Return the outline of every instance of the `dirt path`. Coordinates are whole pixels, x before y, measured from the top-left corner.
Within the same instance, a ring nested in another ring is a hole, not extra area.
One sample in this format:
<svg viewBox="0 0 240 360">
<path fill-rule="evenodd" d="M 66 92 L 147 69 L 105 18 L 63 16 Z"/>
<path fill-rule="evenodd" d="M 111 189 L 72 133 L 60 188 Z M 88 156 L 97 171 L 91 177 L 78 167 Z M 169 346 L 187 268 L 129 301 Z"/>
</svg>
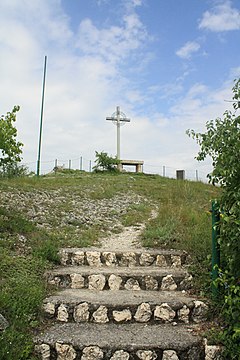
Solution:
<svg viewBox="0 0 240 360">
<path fill-rule="evenodd" d="M 146 224 L 138 224 L 140 225 L 126 227 L 121 233 L 117 234 L 113 234 L 108 238 L 101 241 L 101 249 L 116 250 L 130 250 L 138 248 L 138 249 L 143 248 L 141 244 L 140 237 L 141 234 L 145 228 Z M 155 210 L 152 210 L 151 215 L 148 221 L 157 217 L 158 214 L 157 209 L 153 209 Z"/>
</svg>

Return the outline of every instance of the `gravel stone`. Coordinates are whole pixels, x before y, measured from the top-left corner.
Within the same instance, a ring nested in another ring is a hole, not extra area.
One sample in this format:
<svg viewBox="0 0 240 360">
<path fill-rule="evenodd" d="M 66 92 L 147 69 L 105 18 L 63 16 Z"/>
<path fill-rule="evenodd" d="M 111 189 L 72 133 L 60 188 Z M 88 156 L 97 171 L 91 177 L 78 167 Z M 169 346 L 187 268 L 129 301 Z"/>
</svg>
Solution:
<svg viewBox="0 0 240 360">
<path fill-rule="evenodd" d="M 99 323 L 103 323 L 101 324 L 109 322 L 108 313 L 108 308 L 102 305 L 93 313 L 93 318 L 94 322 Z"/>
<path fill-rule="evenodd" d="M 122 279 L 121 277 L 117 275 L 111 274 L 108 280 L 108 283 L 110 290 L 119 290 L 122 283 Z"/>
<path fill-rule="evenodd" d="M 55 313 L 55 304 L 50 302 L 46 302 L 48 303 L 43 304 L 43 309 L 46 314 L 50 317 L 54 317 Z"/>
<path fill-rule="evenodd" d="M 220 346 L 212 345 L 206 345 L 205 348 L 205 360 L 220 360 L 221 358 L 221 356 L 222 350 Z"/>
<path fill-rule="evenodd" d="M 108 266 L 112 266 L 116 265 L 117 261 L 116 254 L 113 252 L 103 252 L 102 256 L 107 267 Z"/>
<path fill-rule="evenodd" d="M 89 319 L 90 314 L 89 311 L 89 306 L 87 302 L 85 302 L 80 304 L 76 306 L 75 306 L 74 310 L 73 317 L 76 322 L 87 322 Z"/>
<path fill-rule="evenodd" d="M 187 324 L 188 322 L 189 324 L 189 319 L 190 309 L 185 305 L 180 309 L 178 311 L 178 317 L 180 321 L 182 321 Z"/>
<path fill-rule="evenodd" d="M 136 280 L 132 278 L 128 279 L 124 287 L 125 287 L 126 290 L 141 290 L 140 286 L 137 280 Z"/>
<path fill-rule="evenodd" d="M 156 261 L 156 265 L 160 267 L 166 267 L 167 265 L 166 259 L 164 255 L 157 255 Z"/>
<path fill-rule="evenodd" d="M 68 322 L 68 318 L 69 316 L 67 307 L 63 304 L 62 304 L 58 307 L 57 314 L 57 320 L 61 321 L 62 322 Z"/>
<path fill-rule="evenodd" d="M 79 250 L 77 250 L 77 252 L 76 250 L 72 256 L 72 265 L 84 265 L 84 261 L 85 255 L 83 251 Z"/>
<path fill-rule="evenodd" d="M 118 311 L 114 310 L 113 313 L 113 317 L 116 322 L 126 322 L 131 320 L 132 319 L 132 315 L 129 309 L 123 309 L 125 310 Z"/>
<path fill-rule="evenodd" d="M 174 280 L 172 275 L 168 275 L 166 276 L 162 279 L 161 290 L 166 290 L 173 291 L 177 289 L 177 285 Z"/>
<path fill-rule="evenodd" d="M 58 355 L 57 360 L 72 360 L 76 359 L 77 354 L 72 345 L 57 343 L 56 344 L 56 351 Z"/>
<path fill-rule="evenodd" d="M 158 288 L 158 281 L 153 277 L 149 275 L 144 277 L 145 281 L 146 290 L 157 290 Z"/>
<path fill-rule="evenodd" d="M 41 360 L 50 360 L 51 353 L 50 346 L 47 344 L 42 344 L 40 345 L 36 345 L 35 347 L 35 351 L 39 354 L 41 355 Z"/>
<path fill-rule="evenodd" d="M 82 353 L 81 360 L 99 360 L 103 359 L 104 355 L 102 350 L 97 346 L 90 346 L 85 348 L 84 348 Z"/>
<path fill-rule="evenodd" d="M 95 275 L 91 275 L 88 277 L 89 285 L 89 289 L 92 290 L 103 290 L 105 286 L 106 280 L 105 276 L 101 274 L 97 274 Z"/>
<path fill-rule="evenodd" d="M 101 254 L 100 252 L 90 251 L 91 252 L 86 252 L 86 254 L 87 262 L 89 266 L 98 267 L 102 265 L 100 256 Z"/>
<path fill-rule="evenodd" d="M 79 274 L 72 274 L 70 275 L 71 281 L 71 288 L 73 289 L 77 289 L 84 288 L 84 285 L 85 281 L 83 276 Z"/>
<path fill-rule="evenodd" d="M 124 252 L 120 261 L 120 266 L 127 266 L 132 267 L 130 266 L 135 266 L 137 265 L 137 261 L 136 254 L 133 252 L 126 252 L 125 254 Z"/>
<path fill-rule="evenodd" d="M 171 255 L 172 265 L 172 267 L 181 267 L 181 256 L 177 255 Z"/>
<path fill-rule="evenodd" d="M 201 301 L 195 300 L 194 303 L 194 308 L 192 314 L 193 321 L 196 323 L 198 323 L 204 320 L 206 317 L 208 309 L 208 307 L 205 303 Z"/>
<path fill-rule="evenodd" d="M 193 279 L 192 275 L 188 275 L 190 276 L 187 276 L 181 281 L 180 286 L 180 290 L 188 290 L 192 288 Z"/>
<path fill-rule="evenodd" d="M 141 323 L 149 321 L 152 315 L 152 313 L 151 308 L 149 303 L 143 303 L 139 305 L 135 314 L 134 317 L 137 322 L 141 322 Z"/>
<path fill-rule="evenodd" d="M 119 351 L 116 351 L 110 359 L 111 360 L 128 360 L 129 358 L 129 353 L 126 352 L 122 350 L 117 350 Z"/>
<path fill-rule="evenodd" d="M 157 359 L 157 355 L 154 351 L 148 350 L 138 350 L 137 353 L 138 358 L 142 360 L 153 360 Z"/>
<path fill-rule="evenodd" d="M 175 312 L 167 303 L 163 303 L 163 304 L 156 306 L 155 310 L 154 311 L 154 316 L 155 320 L 159 320 L 167 323 L 170 322 L 172 322 L 175 317 Z"/>
<path fill-rule="evenodd" d="M 162 360 L 179 360 L 179 357 L 178 357 L 176 352 L 172 350 L 165 350 L 163 353 L 163 355 Z"/>
<path fill-rule="evenodd" d="M 155 257 L 153 255 L 146 253 L 142 253 L 139 259 L 139 262 L 141 266 L 149 266 L 153 264 Z"/>
</svg>

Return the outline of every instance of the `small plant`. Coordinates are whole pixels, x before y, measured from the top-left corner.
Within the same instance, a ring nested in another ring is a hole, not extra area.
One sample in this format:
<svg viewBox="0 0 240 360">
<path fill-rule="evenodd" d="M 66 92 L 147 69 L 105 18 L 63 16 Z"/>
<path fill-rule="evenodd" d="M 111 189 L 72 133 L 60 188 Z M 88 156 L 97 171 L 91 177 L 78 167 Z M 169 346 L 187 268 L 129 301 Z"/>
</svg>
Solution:
<svg viewBox="0 0 240 360">
<path fill-rule="evenodd" d="M 96 172 L 99 171 L 117 172 L 118 171 L 117 166 L 120 162 L 116 157 L 109 156 L 106 152 L 102 151 L 103 152 L 97 152 L 96 150 L 96 158 L 95 162 L 96 164 L 93 168 Z"/>
</svg>

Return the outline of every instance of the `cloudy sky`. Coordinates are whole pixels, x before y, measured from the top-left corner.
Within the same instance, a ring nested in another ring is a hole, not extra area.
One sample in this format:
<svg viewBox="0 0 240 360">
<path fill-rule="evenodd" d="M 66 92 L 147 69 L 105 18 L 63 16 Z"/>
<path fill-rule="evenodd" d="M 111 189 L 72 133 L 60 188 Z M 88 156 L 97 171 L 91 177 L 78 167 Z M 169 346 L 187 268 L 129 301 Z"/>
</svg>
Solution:
<svg viewBox="0 0 240 360">
<path fill-rule="evenodd" d="M 47 54 L 47 69 L 41 155 L 41 172 L 53 169 L 55 159 L 67 167 L 70 159 L 72 167 L 79 167 L 79 158 L 83 157 L 83 166 L 87 171 L 89 160 L 95 160 L 95 151 L 105 151 L 112 155 L 116 155 L 116 126 L 105 119 L 119 107 L 132 121 L 121 128 L 121 158 L 145 160 L 145 172 L 162 173 L 165 165 L 166 176 L 178 169 L 186 169 L 188 177 L 194 177 L 196 169 L 201 179 L 210 168 L 210 161 L 199 163 L 194 159 L 198 149 L 194 141 L 186 136 L 185 131 L 190 128 L 203 132 L 207 120 L 221 116 L 226 109 L 231 107 L 231 103 L 224 101 L 232 98 L 231 90 L 234 79 L 240 77 L 240 0 L 0 0 L 0 114 L 4 114 L 16 105 L 21 107 L 17 120 L 18 137 L 24 144 L 23 162 L 35 171 L 37 158 L 44 58 Z"/>
</svg>

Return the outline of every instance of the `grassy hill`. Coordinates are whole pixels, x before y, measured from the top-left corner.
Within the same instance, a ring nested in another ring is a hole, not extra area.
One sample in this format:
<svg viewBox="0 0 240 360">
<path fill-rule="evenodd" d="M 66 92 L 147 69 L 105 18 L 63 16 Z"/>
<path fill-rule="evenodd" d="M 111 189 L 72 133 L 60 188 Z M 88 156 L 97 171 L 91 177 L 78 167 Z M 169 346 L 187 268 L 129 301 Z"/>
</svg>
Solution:
<svg viewBox="0 0 240 360">
<path fill-rule="evenodd" d="M 44 271 L 58 262 L 58 249 L 63 246 L 73 246 L 77 247 L 98 245 L 98 239 L 108 237 L 112 233 L 121 232 L 124 226 L 136 226 L 140 223 L 146 223 L 146 227 L 142 235 L 142 244 L 147 247 L 173 248 L 186 250 L 190 254 L 192 262 L 192 269 L 197 287 L 196 291 L 205 293 L 209 292 L 210 278 L 211 228 L 210 201 L 218 196 L 220 189 L 198 182 L 178 181 L 161 177 L 157 175 L 150 175 L 126 173 L 119 174 L 91 173 L 65 170 L 52 175 L 22 179 L 0 180 L 0 312 L 9 322 L 10 326 L 0 334 L 0 359 L 33 359 L 31 338 L 37 326 L 41 324 L 40 308 L 42 300 L 50 290 L 46 286 L 43 277 Z M 155 211 L 155 217 L 151 218 L 151 211 Z"/>
</svg>

